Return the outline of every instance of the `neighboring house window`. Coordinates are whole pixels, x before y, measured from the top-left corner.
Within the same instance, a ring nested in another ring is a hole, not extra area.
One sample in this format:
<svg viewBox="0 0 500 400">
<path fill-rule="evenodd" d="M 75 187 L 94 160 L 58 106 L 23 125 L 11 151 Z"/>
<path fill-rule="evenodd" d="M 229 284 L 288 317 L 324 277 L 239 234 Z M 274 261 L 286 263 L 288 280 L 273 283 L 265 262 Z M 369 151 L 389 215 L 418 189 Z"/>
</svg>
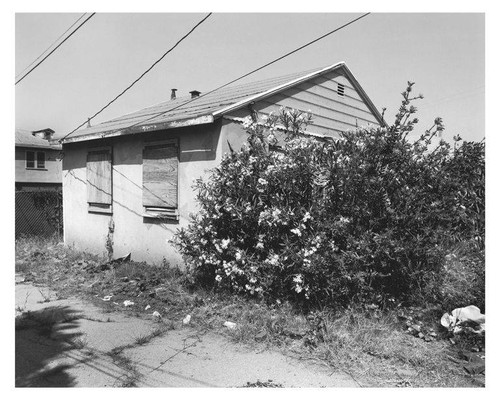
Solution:
<svg viewBox="0 0 500 400">
<path fill-rule="evenodd" d="M 178 157 L 178 144 L 177 140 L 169 140 L 169 141 L 146 143 L 143 150 L 143 202 L 145 217 L 154 218 L 162 218 L 178 220 L 178 166 L 179 162 Z"/>
<path fill-rule="evenodd" d="M 37 168 L 44 169 L 45 169 L 45 153 L 43 152 L 37 152 Z"/>
<path fill-rule="evenodd" d="M 26 168 L 31 169 L 45 169 L 45 152 L 40 151 L 34 152 L 36 151 L 26 151 Z"/>
<path fill-rule="evenodd" d="M 87 157 L 87 192 L 88 212 L 106 213 L 108 214 L 112 213 L 112 156 L 111 148 L 102 148 L 89 151 Z"/>
</svg>

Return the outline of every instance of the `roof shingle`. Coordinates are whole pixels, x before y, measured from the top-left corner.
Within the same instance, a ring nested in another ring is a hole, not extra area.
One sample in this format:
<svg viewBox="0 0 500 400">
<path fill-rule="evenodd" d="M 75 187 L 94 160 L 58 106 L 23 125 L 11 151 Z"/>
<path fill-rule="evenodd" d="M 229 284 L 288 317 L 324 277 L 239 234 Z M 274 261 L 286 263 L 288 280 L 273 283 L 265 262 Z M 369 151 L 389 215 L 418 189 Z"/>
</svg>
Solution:
<svg viewBox="0 0 500 400">
<path fill-rule="evenodd" d="M 236 103 L 246 98 L 266 92 L 268 90 L 299 78 L 317 70 L 317 69 L 307 71 L 245 84 L 223 88 L 207 95 L 202 96 L 191 103 L 191 96 L 178 97 L 174 100 L 169 100 L 110 120 L 85 129 L 78 130 L 71 135 L 72 138 L 114 131 L 124 129 L 136 125 L 143 124 L 155 124 L 194 118 L 211 114 L 216 111 Z"/>
<path fill-rule="evenodd" d="M 33 135 L 31 131 L 16 128 L 15 133 L 15 145 L 19 147 L 32 147 L 39 148 L 60 150 L 62 147 L 59 145 L 54 145 L 49 143 L 49 141 Z"/>
</svg>

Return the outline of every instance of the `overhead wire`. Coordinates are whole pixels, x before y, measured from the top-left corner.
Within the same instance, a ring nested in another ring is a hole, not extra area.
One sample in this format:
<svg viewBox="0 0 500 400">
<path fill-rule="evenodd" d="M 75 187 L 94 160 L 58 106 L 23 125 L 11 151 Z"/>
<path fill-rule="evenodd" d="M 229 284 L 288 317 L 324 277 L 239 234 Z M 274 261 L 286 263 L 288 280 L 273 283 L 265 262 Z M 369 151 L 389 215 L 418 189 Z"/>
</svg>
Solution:
<svg viewBox="0 0 500 400">
<path fill-rule="evenodd" d="M 88 13 L 84 13 L 65 31 L 47 48 L 36 58 L 19 73 L 16 75 L 16 79 L 20 76 L 37 61 L 50 49 L 75 25 Z"/>
<path fill-rule="evenodd" d="M 299 47 L 255 69 L 214 89 L 200 95 L 176 106 L 165 111 L 156 114 L 148 118 L 122 129 L 128 129 L 133 127 L 139 125 L 182 107 L 194 101 L 196 101 L 234 83 L 259 71 L 291 55 L 329 36 L 367 16 L 371 13 L 368 12 L 346 23 Z M 59 140 L 60 143 L 75 132 L 86 123 L 86 121 Z M 97 112 L 94 116 L 98 114 Z"/>
<path fill-rule="evenodd" d="M 86 19 L 76 28 L 59 44 L 48 54 L 40 61 L 25 74 L 19 79 L 15 82 L 15 86 L 19 83 L 24 79 L 40 65 L 52 54 L 64 43 L 74 34 L 87 22 L 97 13 L 94 12 Z"/>
<path fill-rule="evenodd" d="M 184 40 L 199 26 L 213 14 L 210 12 L 201 20 L 187 33 L 180 39 L 167 51 L 128 86 L 120 93 L 116 96 L 86 121 L 81 124 L 68 134 L 59 140 L 61 141 L 76 131 L 84 125 L 89 122 L 107 108 L 126 92 L 131 88 L 139 81 L 149 72 L 167 55 L 172 51 Z"/>
</svg>

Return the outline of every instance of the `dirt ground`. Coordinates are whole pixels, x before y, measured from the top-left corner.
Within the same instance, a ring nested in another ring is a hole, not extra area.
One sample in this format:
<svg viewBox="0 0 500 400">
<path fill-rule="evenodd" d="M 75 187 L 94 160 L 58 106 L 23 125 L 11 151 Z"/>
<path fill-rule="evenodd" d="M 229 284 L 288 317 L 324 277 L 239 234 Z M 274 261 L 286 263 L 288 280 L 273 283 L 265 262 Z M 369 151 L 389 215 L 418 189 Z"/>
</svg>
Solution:
<svg viewBox="0 0 500 400">
<path fill-rule="evenodd" d="M 226 338 L 212 333 L 201 333 L 179 322 L 173 330 L 151 314 L 149 319 L 140 318 L 117 312 L 110 312 L 76 298 L 60 299 L 47 288 L 23 282 L 22 276 L 18 275 L 16 279 L 16 308 L 15 367 L 16 387 L 238 387 L 253 386 L 276 387 L 356 387 L 357 383 L 351 377 L 314 364 L 306 364 L 272 351 L 258 351 L 229 342 Z"/>
</svg>

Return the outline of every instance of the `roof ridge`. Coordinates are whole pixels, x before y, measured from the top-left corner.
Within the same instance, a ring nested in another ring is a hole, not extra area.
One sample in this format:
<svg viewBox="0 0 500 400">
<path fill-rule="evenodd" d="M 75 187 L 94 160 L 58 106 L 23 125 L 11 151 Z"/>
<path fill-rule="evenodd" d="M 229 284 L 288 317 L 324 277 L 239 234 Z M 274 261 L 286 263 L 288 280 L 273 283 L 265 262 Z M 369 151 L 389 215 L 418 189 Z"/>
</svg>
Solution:
<svg viewBox="0 0 500 400">
<path fill-rule="evenodd" d="M 226 90 L 232 90 L 245 87 L 254 85 L 259 84 L 269 83 L 273 81 L 283 80 L 290 77 L 290 78 L 305 75 L 314 71 L 318 71 L 326 67 L 319 68 L 315 68 L 293 73 L 277 76 L 270 78 L 263 79 L 256 81 L 251 81 L 236 85 L 229 85 L 224 87 L 220 89 L 216 89 L 208 95 L 201 94 L 201 99 L 217 93 L 219 94 Z M 192 98 L 187 95 L 185 96 L 177 97 L 173 100 L 166 100 L 144 107 L 135 110 L 128 113 L 122 114 L 116 117 L 102 122 L 94 126 L 98 126 L 102 124 L 110 123 L 141 111 L 144 111 L 151 108 L 157 107 L 168 104 L 180 103 L 181 100 L 188 102 Z M 262 90 L 263 93 L 266 90 Z M 211 90 L 207 91 L 210 92 Z"/>
</svg>

